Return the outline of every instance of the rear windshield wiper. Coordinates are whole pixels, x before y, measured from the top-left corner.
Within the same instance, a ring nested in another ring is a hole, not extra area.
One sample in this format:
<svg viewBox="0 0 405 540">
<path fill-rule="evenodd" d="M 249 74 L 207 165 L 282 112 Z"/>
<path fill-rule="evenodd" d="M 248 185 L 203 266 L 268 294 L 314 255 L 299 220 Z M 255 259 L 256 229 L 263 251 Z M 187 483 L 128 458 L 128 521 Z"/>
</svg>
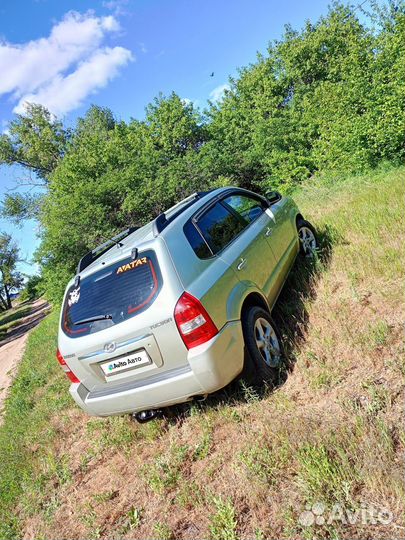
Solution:
<svg viewBox="0 0 405 540">
<path fill-rule="evenodd" d="M 114 317 L 111 316 L 113 315 L 107 314 L 103 315 L 100 315 L 80 320 L 73 323 L 75 325 L 80 325 L 97 321 L 104 320 L 110 320 Z"/>
</svg>

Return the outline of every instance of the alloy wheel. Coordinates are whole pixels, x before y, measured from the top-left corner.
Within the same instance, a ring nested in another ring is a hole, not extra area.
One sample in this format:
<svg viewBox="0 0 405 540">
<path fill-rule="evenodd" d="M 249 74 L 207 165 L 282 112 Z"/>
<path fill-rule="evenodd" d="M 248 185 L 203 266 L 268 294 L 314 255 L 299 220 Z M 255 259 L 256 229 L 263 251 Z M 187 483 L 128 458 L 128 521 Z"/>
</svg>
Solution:
<svg viewBox="0 0 405 540">
<path fill-rule="evenodd" d="M 254 328 L 256 344 L 259 351 L 265 363 L 270 367 L 277 367 L 280 361 L 281 353 L 280 345 L 277 337 L 275 331 L 269 321 L 264 318 L 260 317 L 256 320 Z"/>
<path fill-rule="evenodd" d="M 305 226 L 303 226 L 299 229 L 298 234 L 300 243 L 304 252 L 307 257 L 310 257 L 314 255 L 316 251 L 317 245 L 316 239 L 314 234 L 310 228 Z"/>
</svg>

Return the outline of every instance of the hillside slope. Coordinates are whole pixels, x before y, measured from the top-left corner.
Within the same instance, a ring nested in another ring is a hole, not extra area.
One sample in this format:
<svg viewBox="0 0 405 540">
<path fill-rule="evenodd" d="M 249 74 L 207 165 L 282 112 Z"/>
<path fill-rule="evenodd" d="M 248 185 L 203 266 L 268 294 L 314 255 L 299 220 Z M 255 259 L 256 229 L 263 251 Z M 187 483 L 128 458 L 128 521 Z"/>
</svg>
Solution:
<svg viewBox="0 0 405 540">
<path fill-rule="evenodd" d="M 185 406 L 168 412 L 165 418 L 140 426 L 125 417 L 105 419 L 87 418 L 70 400 L 65 379 L 55 361 L 57 317 L 56 311 L 31 334 L 22 365 L 7 403 L 5 422 L 0 429 L 0 457 L 2 464 L 0 487 L 0 537 L 49 538 L 266 538 L 359 537 L 403 538 L 404 493 L 402 456 L 405 442 L 402 415 L 404 365 L 401 361 L 403 309 L 404 221 L 405 168 L 303 187 L 295 196 L 305 215 L 318 227 L 323 248 L 317 263 L 295 268 L 273 313 L 284 335 L 288 360 L 277 388 L 261 396 L 236 384 L 199 405 Z"/>
</svg>

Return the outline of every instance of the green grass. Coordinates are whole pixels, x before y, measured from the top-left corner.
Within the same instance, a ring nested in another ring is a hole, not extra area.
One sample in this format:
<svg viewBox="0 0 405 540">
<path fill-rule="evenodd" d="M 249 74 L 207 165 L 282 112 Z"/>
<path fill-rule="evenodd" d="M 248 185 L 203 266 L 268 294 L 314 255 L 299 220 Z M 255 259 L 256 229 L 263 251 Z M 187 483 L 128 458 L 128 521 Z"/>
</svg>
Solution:
<svg viewBox="0 0 405 540">
<path fill-rule="evenodd" d="M 316 261 L 295 266 L 273 314 L 282 331 L 287 360 L 278 390 L 261 395 L 249 387 L 238 385 L 200 404 L 195 404 L 174 415 L 138 426 L 125 417 L 103 419 L 89 418 L 79 412 L 68 394 L 68 382 L 55 361 L 56 336 L 58 315 L 56 310 L 30 334 L 28 345 L 6 405 L 4 425 L 0 426 L 0 538 L 13 539 L 29 534 L 39 538 L 64 537 L 201 538 L 223 539 L 250 538 L 306 538 L 397 537 L 403 532 L 405 492 L 402 475 L 402 457 L 405 445 L 401 396 L 404 376 L 402 334 L 403 304 L 402 293 L 405 259 L 403 247 L 405 168 L 378 171 L 359 177 L 314 180 L 302 186 L 294 195 L 305 216 L 316 224 L 323 248 Z M 297 517 L 309 504 L 322 503 L 328 508 L 337 503 L 354 511 L 364 502 L 377 502 L 393 512 L 394 524 L 383 529 L 341 526 L 302 527 Z M 68 500 L 70 513 L 63 512 Z"/>
<path fill-rule="evenodd" d="M 250 480 L 255 478 L 261 482 L 268 484 L 276 484 L 279 479 L 279 474 L 291 457 L 291 449 L 289 445 L 288 439 L 281 440 L 281 436 L 278 440 L 272 441 L 267 441 L 263 438 L 255 442 L 249 441 L 248 445 L 240 454 L 240 462 L 246 469 L 247 476 Z"/>
<path fill-rule="evenodd" d="M 156 538 L 156 540 L 170 540 L 173 538 L 173 534 L 169 526 L 167 524 L 157 521 L 154 525 L 153 529 L 154 533 L 154 538 Z"/>
<path fill-rule="evenodd" d="M 341 445 L 336 444 L 332 437 L 332 441 L 315 443 L 306 443 L 302 445 L 297 454 L 298 466 L 297 482 L 302 490 L 308 502 L 318 502 L 318 501 L 331 503 L 344 501 L 350 504 L 353 487 L 358 479 L 358 475 L 350 460 L 350 456 L 344 450 Z M 331 444 L 334 441 L 335 445 Z"/>
<path fill-rule="evenodd" d="M 214 540 L 237 540 L 237 522 L 235 509 L 231 499 L 224 500 L 220 497 L 213 497 L 213 503 L 215 510 L 214 514 L 211 516 L 209 529 L 210 533 L 210 537 Z"/>
<path fill-rule="evenodd" d="M 65 406 L 70 405 L 70 397 L 66 390 L 68 386 L 55 359 L 56 341 L 55 329 L 59 315 L 55 312 L 31 333 L 26 350 L 17 375 L 6 402 L 4 423 L 0 428 L 0 460 L 2 467 L 0 478 L 0 537 L 5 538 L 19 537 L 19 529 L 15 511 L 16 504 L 25 496 L 26 512 L 36 512 L 36 496 L 51 478 L 58 483 L 67 481 L 69 474 L 53 461 L 48 449 L 56 434 L 50 424 L 50 419 L 59 414 Z M 48 460 L 43 473 L 37 476 L 37 468 L 41 459 Z M 32 451 L 37 447 L 37 452 Z"/>
<path fill-rule="evenodd" d="M 176 486 L 179 482 L 181 478 L 181 472 L 182 466 L 188 455 L 189 449 L 188 445 L 181 445 L 173 444 L 163 455 L 159 455 L 152 463 L 144 466 L 144 474 L 151 489 L 156 493 L 162 493 Z"/>
<path fill-rule="evenodd" d="M 372 173 L 368 175 L 342 179 L 332 184 L 321 182 L 309 183 L 293 195 L 306 217 L 313 220 L 321 230 L 328 229 L 333 245 L 333 252 L 339 268 L 354 276 L 354 288 L 371 275 L 389 279 L 393 276 L 402 276 L 404 272 L 404 262 L 403 245 L 399 230 L 404 224 L 403 200 L 404 194 L 405 168 Z"/>
<path fill-rule="evenodd" d="M 25 304 L 20 306 L 14 307 L 9 310 L 0 313 L 0 327 L 6 326 L 13 322 L 18 320 L 26 316 L 31 312 L 32 308 L 31 304 Z"/>
<path fill-rule="evenodd" d="M 31 313 L 32 309 L 32 304 L 25 304 L 25 305 L 14 307 L 9 310 L 0 313 L 0 342 L 6 336 L 8 331 L 13 328 L 21 324 L 23 318 L 27 316 Z"/>
</svg>

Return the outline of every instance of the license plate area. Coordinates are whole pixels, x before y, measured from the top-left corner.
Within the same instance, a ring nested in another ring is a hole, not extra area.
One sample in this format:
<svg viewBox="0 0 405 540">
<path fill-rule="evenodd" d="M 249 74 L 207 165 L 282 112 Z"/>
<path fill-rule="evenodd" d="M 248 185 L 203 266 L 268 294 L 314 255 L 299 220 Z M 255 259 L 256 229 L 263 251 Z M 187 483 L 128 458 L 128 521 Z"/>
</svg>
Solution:
<svg viewBox="0 0 405 540">
<path fill-rule="evenodd" d="M 99 364 L 104 374 L 107 378 L 113 375 L 124 372 L 135 370 L 140 367 L 146 366 L 151 364 L 152 360 L 144 349 L 142 349 L 132 353 L 119 356 L 106 361 Z"/>
</svg>

